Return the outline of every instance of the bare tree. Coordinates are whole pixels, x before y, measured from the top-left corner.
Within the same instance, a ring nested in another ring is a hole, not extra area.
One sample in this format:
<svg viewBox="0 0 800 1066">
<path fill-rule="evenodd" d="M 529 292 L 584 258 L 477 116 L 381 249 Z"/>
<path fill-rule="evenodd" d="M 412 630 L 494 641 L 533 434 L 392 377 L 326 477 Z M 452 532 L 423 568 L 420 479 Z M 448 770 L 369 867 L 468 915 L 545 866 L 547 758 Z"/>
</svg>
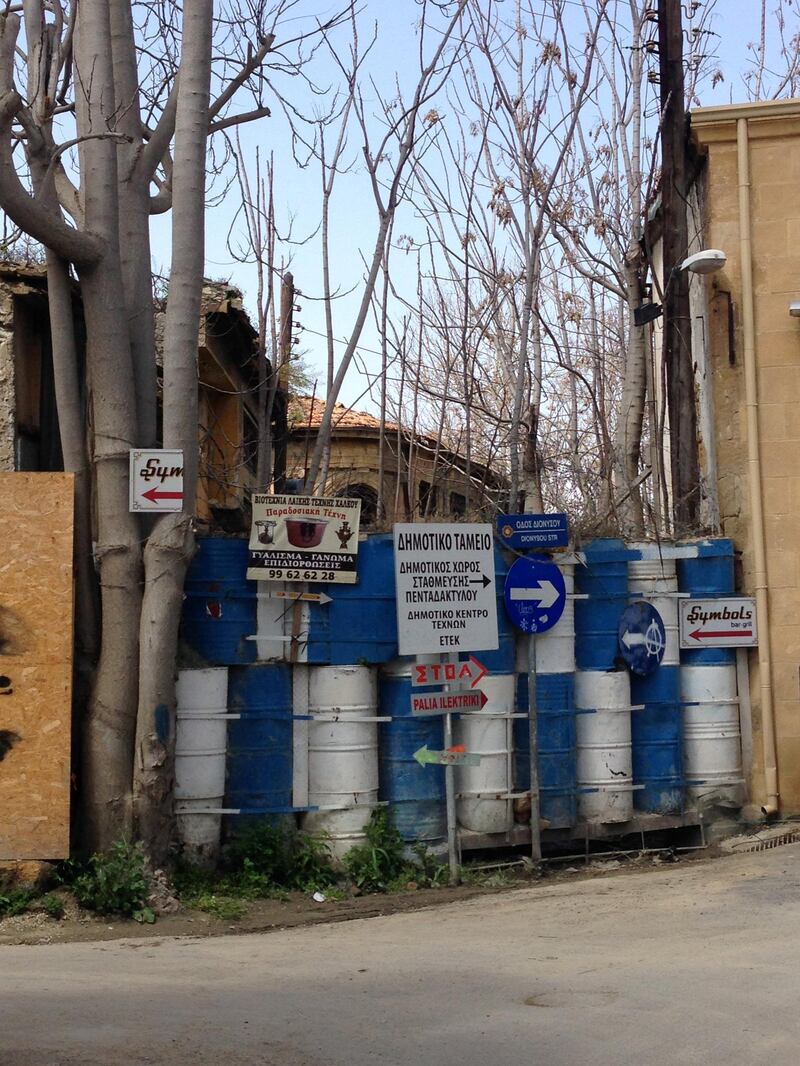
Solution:
<svg viewBox="0 0 800 1066">
<path fill-rule="evenodd" d="M 387 253 L 387 243 L 393 219 L 404 194 L 404 177 L 414 150 L 419 148 L 420 129 L 428 126 L 421 113 L 445 81 L 456 59 L 460 46 L 458 35 L 462 13 L 469 0 L 458 0 L 455 12 L 436 35 L 436 43 L 429 57 L 425 56 L 428 4 L 425 0 L 420 26 L 420 61 L 418 79 L 407 104 L 401 102 L 399 91 L 397 100 L 380 104 L 384 130 L 375 145 L 366 103 L 355 78 L 358 67 L 358 48 L 354 43 L 348 79 L 352 110 L 361 133 L 363 157 L 376 208 L 377 228 L 358 307 L 345 348 L 328 389 L 325 408 L 307 473 L 306 488 L 311 491 L 319 480 L 325 453 L 329 446 L 335 404 L 354 357 L 361 334 L 368 316 L 383 262 Z M 454 39 L 455 51 L 447 52 Z M 378 93 L 374 83 L 371 91 Z"/>
<path fill-rule="evenodd" d="M 67 465 L 81 473 L 89 456 L 97 518 L 92 531 L 82 504 L 77 515 L 82 552 L 93 538 L 101 602 L 101 642 L 92 693 L 84 714 L 82 780 L 88 844 L 101 847 L 132 827 L 133 816 L 154 859 L 165 858 L 171 824 L 175 657 L 183 575 L 193 549 L 192 522 L 197 465 L 197 335 L 202 283 L 207 149 L 214 132 L 268 115 L 264 100 L 270 81 L 261 69 L 269 61 L 272 77 L 299 64 L 296 38 L 273 48 L 279 22 L 294 3 L 280 0 L 271 8 L 260 0 L 200 1 L 183 7 L 111 0 L 24 0 L 0 16 L 0 205 L 18 228 L 47 247 L 56 386 Z M 163 443 L 184 450 L 185 492 L 183 513 L 160 518 L 151 528 L 128 510 L 128 450 L 154 444 L 158 398 L 149 239 L 149 215 L 173 209 L 172 256 L 163 358 Z M 84 446 L 75 406 L 74 330 L 63 288 L 70 265 L 79 277 L 86 324 L 91 431 Z M 242 111 L 241 96 L 249 95 L 250 106 Z"/>
</svg>

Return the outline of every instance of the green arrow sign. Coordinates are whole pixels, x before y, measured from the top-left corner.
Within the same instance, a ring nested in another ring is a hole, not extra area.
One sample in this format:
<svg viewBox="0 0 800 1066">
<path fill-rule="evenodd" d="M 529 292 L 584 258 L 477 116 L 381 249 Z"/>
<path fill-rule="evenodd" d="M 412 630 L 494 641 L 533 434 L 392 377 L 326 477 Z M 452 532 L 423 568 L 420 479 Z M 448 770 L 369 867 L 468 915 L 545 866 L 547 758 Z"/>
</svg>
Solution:
<svg viewBox="0 0 800 1066">
<path fill-rule="evenodd" d="M 453 750 L 441 751 L 431 750 L 425 745 L 414 753 L 414 758 L 421 766 L 430 765 L 448 765 L 479 766 L 481 759 L 480 755 L 463 751 Z"/>
</svg>

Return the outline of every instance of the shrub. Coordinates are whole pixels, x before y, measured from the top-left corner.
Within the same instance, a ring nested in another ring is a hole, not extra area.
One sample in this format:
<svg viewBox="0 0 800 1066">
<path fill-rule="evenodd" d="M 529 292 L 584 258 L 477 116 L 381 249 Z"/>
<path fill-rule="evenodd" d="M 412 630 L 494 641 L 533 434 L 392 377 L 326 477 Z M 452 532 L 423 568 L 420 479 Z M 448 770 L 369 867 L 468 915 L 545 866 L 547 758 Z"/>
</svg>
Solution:
<svg viewBox="0 0 800 1066">
<path fill-rule="evenodd" d="M 141 848 L 127 841 L 119 840 L 106 852 L 92 855 L 81 873 L 74 878 L 72 888 L 78 902 L 82 906 L 102 914 L 111 914 L 133 917 L 140 921 L 155 921 L 155 914 L 145 906 L 149 890 L 144 857 Z"/>
<path fill-rule="evenodd" d="M 16 916 L 26 912 L 34 898 L 35 894 L 31 889 L 23 888 L 0 888 L 0 918 Z"/>
<path fill-rule="evenodd" d="M 60 920 L 65 915 L 65 908 L 64 901 L 57 895 L 53 893 L 49 893 L 42 897 L 39 902 L 41 907 L 47 915 L 55 920 Z"/>
<path fill-rule="evenodd" d="M 371 892 L 385 890 L 387 886 L 407 872 L 407 865 L 403 856 L 404 843 L 399 833 L 389 820 L 384 808 L 375 808 L 366 829 L 366 838 L 365 842 L 352 848 L 344 858 L 344 865 L 349 878 L 363 891 Z M 409 872 L 409 879 L 413 878 L 413 872 Z"/>
<path fill-rule="evenodd" d="M 227 866 L 231 878 L 238 876 L 244 884 L 257 885 L 260 877 L 263 888 L 268 883 L 274 888 L 291 890 L 312 891 L 335 884 L 336 876 L 331 866 L 329 846 L 323 838 L 277 826 L 266 820 L 245 827 L 231 842 L 227 850 Z M 265 896 L 271 894 L 265 890 L 261 894 Z"/>
</svg>

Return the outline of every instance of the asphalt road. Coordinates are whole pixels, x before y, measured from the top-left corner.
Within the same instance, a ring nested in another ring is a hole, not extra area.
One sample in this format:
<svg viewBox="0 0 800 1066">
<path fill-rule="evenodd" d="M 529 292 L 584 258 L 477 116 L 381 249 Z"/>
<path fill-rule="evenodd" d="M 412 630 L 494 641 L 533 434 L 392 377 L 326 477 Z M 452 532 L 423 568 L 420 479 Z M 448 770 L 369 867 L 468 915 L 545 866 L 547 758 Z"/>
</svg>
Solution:
<svg viewBox="0 0 800 1066">
<path fill-rule="evenodd" d="M 800 1059 L 800 844 L 763 853 L 511 892 L 412 913 L 265 934 L 204 939 L 146 940 L 0 948 L 0 1063 L 4 1066 L 293 1066 L 522 1066 L 731 1066 L 796 1066 Z"/>
</svg>

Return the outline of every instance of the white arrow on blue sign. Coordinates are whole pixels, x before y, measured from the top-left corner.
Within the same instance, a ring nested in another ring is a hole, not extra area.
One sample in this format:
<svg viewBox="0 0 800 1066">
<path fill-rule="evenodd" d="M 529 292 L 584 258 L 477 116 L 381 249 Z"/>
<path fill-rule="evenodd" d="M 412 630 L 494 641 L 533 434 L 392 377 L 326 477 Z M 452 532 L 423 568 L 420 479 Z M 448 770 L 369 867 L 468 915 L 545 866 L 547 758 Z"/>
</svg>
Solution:
<svg viewBox="0 0 800 1066">
<path fill-rule="evenodd" d="M 660 614 L 651 604 L 645 601 L 636 601 L 625 608 L 621 615 L 618 628 L 618 638 L 622 657 L 632 672 L 640 676 L 648 676 L 658 668 L 664 656 L 666 645 L 666 630 Z"/>
<path fill-rule="evenodd" d="M 555 625 L 563 613 L 566 601 L 566 589 L 564 579 L 557 566 L 548 561 L 528 556 L 517 559 L 510 568 L 504 585 L 504 597 L 507 614 L 514 625 L 525 633 L 533 634 L 545 632 Z"/>
</svg>

